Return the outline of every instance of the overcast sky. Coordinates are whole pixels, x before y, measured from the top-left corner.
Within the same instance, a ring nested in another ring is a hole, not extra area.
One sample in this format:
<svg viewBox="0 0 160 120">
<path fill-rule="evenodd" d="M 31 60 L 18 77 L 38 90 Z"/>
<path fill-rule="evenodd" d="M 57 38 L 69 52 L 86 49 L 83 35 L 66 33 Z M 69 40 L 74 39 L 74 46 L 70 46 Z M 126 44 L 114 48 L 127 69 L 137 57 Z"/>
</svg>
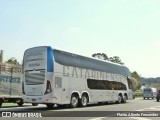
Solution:
<svg viewBox="0 0 160 120">
<path fill-rule="evenodd" d="M 160 54 L 159 56 L 160 48 L 160 0 L 0 0 L 0 49 L 4 50 L 4 61 L 12 57 L 18 58 L 16 59 L 21 62 L 23 58 L 23 54 L 25 50 L 31 47 L 40 46 L 45 46 L 47 45 L 60 49 L 90 57 L 94 53 L 100 52 L 102 53 L 106 53 L 109 57 L 114 56 L 119 56 L 128 68 L 132 71 L 137 71 L 141 76 L 146 77 L 160 77 Z"/>
</svg>

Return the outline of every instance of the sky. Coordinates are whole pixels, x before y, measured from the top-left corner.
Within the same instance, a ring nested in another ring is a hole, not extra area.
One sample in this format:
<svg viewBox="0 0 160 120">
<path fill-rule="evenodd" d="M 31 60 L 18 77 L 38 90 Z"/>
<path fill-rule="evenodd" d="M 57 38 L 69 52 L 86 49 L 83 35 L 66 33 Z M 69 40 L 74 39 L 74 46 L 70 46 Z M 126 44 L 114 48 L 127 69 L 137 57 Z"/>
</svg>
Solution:
<svg viewBox="0 0 160 120">
<path fill-rule="evenodd" d="M 140 76 L 145 77 L 160 77 L 160 54 L 159 56 L 160 48 L 160 0 L 0 0 L 0 50 L 4 50 L 4 61 L 7 61 L 9 58 L 14 57 L 20 62 L 22 61 L 24 52 L 26 49 L 37 46 L 51 46 L 55 48 L 78 54 L 86 56 L 91 57 L 93 53 L 98 53 L 98 52 L 107 54 L 110 57 L 115 56 L 119 56 L 123 63 L 129 68 L 131 72 L 137 71 Z"/>
</svg>

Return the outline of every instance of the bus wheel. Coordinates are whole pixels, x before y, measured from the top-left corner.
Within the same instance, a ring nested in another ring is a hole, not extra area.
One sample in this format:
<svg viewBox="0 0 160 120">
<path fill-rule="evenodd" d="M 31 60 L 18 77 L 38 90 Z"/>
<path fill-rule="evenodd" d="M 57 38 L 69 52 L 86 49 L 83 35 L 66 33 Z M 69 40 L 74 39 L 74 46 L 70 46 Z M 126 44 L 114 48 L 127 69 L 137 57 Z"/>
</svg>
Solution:
<svg viewBox="0 0 160 120">
<path fill-rule="evenodd" d="M 3 100 L 1 98 L 0 101 L 0 109 L 2 106 Z"/>
<path fill-rule="evenodd" d="M 38 106 L 38 103 L 32 103 L 32 106 Z"/>
<path fill-rule="evenodd" d="M 88 98 L 87 95 L 82 95 L 81 99 L 80 100 L 80 106 L 82 107 L 86 107 L 88 102 Z"/>
<path fill-rule="evenodd" d="M 78 96 L 74 94 L 71 96 L 70 107 L 72 108 L 76 108 L 78 105 Z"/>
<path fill-rule="evenodd" d="M 52 109 L 53 108 L 55 104 L 49 103 L 51 104 L 46 104 L 47 108 Z"/>
<path fill-rule="evenodd" d="M 126 103 L 127 98 L 124 94 L 123 100 L 122 98 L 122 103 Z"/>
<path fill-rule="evenodd" d="M 23 101 L 22 99 L 17 102 L 18 106 L 22 106 L 24 102 Z"/>
<path fill-rule="evenodd" d="M 118 104 L 122 102 L 122 96 L 120 94 L 118 97 L 118 100 L 115 102 L 118 103 Z"/>
</svg>

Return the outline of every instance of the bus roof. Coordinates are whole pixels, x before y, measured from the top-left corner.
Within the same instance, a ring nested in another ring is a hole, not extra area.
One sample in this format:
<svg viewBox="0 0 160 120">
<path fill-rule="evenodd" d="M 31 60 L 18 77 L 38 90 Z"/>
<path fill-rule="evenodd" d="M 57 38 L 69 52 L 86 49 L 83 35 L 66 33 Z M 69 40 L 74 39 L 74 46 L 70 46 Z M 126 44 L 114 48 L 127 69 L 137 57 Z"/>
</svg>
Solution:
<svg viewBox="0 0 160 120">
<path fill-rule="evenodd" d="M 75 54 L 64 51 L 59 50 L 55 49 L 53 49 L 54 58 L 57 63 L 62 64 L 68 66 L 78 67 L 88 69 L 99 71 L 102 71 L 115 74 L 119 74 L 124 76 L 131 77 L 130 72 L 128 68 L 122 65 L 117 64 L 102 60 L 94 59 L 96 58 L 91 58 L 80 55 Z"/>
</svg>

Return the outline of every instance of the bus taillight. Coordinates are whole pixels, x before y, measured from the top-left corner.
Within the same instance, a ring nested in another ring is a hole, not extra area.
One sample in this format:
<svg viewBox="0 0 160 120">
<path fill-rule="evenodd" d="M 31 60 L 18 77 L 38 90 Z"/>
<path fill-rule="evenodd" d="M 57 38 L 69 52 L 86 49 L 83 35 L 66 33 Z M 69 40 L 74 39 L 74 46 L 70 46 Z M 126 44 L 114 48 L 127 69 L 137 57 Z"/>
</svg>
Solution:
<svg viewBox="0 0 160 120">
<path fill-rule="evenodd" d="M 47 80 L 47 82 L 45 94 L 51 93 L 52 91 L 51 84 L 49 80 Z"/>
</svg>

